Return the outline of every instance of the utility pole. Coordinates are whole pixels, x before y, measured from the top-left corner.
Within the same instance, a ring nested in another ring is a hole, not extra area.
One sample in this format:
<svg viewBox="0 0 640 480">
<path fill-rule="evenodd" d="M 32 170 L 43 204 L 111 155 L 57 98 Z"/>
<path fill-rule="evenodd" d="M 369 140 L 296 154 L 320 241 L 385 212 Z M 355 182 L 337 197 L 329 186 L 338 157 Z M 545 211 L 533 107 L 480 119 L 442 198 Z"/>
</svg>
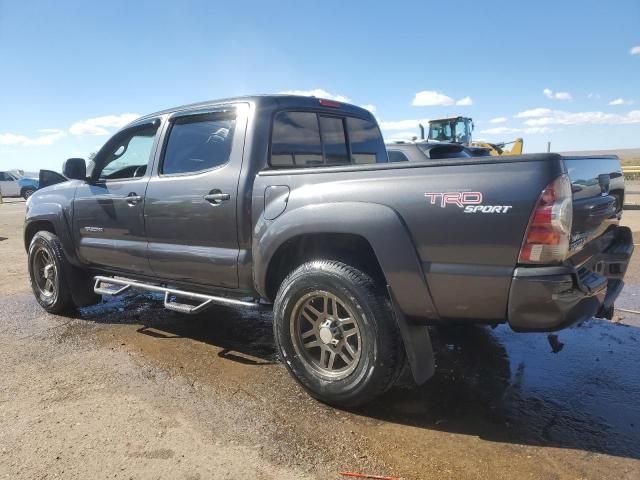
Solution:
<svg viewBox="0 0 640 480">
<path fill-rule="evenodd" d="M 551 143 L 549 140 L 547 143 L 547 153 L 550 153 L 551 149 Z"/>
</svg>

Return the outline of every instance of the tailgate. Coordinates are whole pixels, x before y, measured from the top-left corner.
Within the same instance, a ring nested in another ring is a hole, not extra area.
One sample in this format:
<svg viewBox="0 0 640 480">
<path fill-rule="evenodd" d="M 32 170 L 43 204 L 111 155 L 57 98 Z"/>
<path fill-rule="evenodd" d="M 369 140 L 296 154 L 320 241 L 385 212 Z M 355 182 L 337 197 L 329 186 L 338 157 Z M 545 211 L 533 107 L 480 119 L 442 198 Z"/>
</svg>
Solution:
<svg viewBox="0 0 640 480">
<path fill-rule="evenodd" d="M 564 163 L 571 181 L 573 196 L 573 220 L 570 250 L 574 253 L 581 250 L 583 246 L 606 231 L 608 227 L 618 222 L 624 202 L 624 178 L 618 156 L 602 156 L 600 157 L 564 157 Z"/>
</svg>

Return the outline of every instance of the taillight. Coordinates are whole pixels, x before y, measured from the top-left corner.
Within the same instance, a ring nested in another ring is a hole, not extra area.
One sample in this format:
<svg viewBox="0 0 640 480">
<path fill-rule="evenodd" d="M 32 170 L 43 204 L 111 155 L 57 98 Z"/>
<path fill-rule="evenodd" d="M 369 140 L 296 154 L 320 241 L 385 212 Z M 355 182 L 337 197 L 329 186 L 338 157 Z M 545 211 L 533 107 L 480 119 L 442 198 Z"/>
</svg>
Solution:
<svg viewBox="0 0 640 480">
<path fill-rule="evenodd" d="M 567 175 L 563 174 L 548 185 L 542 192 L 531 216 L 520 252 L 519 263 L 555 263 L 563 261 L 568 256 L 572 222 L 572 193 L 570 180 Z"/>
</svg>

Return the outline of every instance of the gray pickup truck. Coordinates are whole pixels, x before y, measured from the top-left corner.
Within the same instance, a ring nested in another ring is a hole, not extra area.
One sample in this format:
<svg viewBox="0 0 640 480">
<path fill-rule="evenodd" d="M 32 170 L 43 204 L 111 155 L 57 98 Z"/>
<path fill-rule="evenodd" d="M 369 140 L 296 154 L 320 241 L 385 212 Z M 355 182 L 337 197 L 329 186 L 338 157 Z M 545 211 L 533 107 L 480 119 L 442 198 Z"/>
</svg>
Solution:
<svg viewBox="0 0 640 480">
<path fill-rule="evenodd" d="M 617 157 L 574 158 L 551 154 L 498 157 L 440 157 L 408 162 L 390 162 L 375 118 L 365 109 L 324 99 L 290 96 L 255 96 L 194 104 L 148 115 L 123 128 L 105 144 L 87 168 L 83 159 L 67 159 L 63 168 L 67 181 L 38 190 L 28 200 L 24 232 L 31 283 L 36 299 L 47 311 L 55 313 L 97 302 L 101 295 L 118 295 L 129 289 L 161 292 L 166 308 L 187 314 L 199 312 L 213 304 L 273 309 L 275 341 L 281 358 L 296 380 L 316 398 L 346 408 L 367 402 L 393 385 L 407 364 L 417 384 L 428 380 L 435 368 L 427 325 L 437 323 L 508 323 L 516 331 L 551 331 L 595 316 L 610 317 L 634 246 L 629 228 L 619 226 L 624 196 L 624 181 Z"/>
</svg>

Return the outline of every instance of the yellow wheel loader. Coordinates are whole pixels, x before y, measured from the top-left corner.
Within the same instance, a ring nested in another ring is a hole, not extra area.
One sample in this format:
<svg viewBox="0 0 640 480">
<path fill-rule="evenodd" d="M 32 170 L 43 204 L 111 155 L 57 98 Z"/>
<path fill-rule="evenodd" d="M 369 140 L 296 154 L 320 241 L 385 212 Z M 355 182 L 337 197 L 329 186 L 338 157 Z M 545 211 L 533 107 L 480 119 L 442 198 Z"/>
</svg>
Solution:
<svg viewBox="0 0 640 480">
<path fill-rule="evenodd" d="M 428 141 L 456 143 L 471 147 L 487 149 L 491 155 L 521 155 L 523 151 L 523 138 L 518 138 L 512 142 L 496 143 L 481 142 L 472 140 L 472 132 L 474 128 L 473 120 L 470 117 L 454 117 L 439 119 L 429 121 Z M 421 124 L 422 137 L 424 139 L 424 128 Z M 506 145 L 513 145 L 509 150 L 504 149 Z"/>
</svg>

